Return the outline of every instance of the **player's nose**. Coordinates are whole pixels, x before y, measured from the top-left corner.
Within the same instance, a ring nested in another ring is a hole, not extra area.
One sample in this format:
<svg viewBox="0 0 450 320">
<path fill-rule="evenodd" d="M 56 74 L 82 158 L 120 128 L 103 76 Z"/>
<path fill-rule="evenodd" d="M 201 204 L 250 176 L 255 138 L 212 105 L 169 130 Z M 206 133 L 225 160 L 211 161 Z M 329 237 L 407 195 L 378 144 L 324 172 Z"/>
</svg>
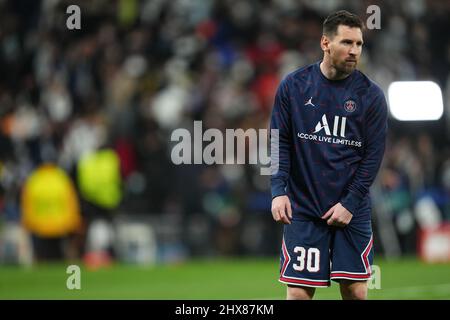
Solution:
<svg viewBox="0 0 450 320">
<path fill-rule="evenodd" d="M 349 51 L 349 55 L 353 57 L 355 57 L 358 53 L 358 47 L 356 45 L 352 45 Z"/>
</svg>

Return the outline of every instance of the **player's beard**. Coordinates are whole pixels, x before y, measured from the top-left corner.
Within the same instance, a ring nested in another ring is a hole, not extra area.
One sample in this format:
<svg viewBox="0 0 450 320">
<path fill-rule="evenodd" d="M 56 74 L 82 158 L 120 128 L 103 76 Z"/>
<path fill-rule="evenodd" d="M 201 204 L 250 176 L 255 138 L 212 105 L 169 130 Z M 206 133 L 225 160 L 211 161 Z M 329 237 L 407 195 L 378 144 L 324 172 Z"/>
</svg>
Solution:
<svg viewBox="0 0 450 320">
<path fill-rule="evenodd" d="M 348 58 L 343 60 L 333 59 L 333 65 L 337 72 L 337 74 L 344 77 L 350 75 L 356 68 L 358 62 L 355 58 L 353 62 L 348 61 Z"/>
<path fill-rule="evenodd" d="M 358 60 L 348 61 L 347 59 L 343 61 L 338 61 L 335 65 L 335 67 L 338 72 L 339 73 L 343 75 L 347 75 L 347 76 L 355 70 L 358 63 Z"/>
</svg>

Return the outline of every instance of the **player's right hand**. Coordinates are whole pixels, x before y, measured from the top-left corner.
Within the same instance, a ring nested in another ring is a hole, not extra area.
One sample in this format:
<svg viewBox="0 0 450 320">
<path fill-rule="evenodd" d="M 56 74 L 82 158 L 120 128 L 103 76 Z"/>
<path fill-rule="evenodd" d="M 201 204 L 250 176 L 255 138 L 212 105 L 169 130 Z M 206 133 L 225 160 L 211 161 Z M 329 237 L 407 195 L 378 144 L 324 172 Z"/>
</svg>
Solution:
<svg viewBox="0 0 450 320">
<path fill-rule="evenodd" d="M 292 211 L 290 201 L 287 195 L 284 195 L 276 197 L 272 200 L 272 209 L 271 209 L 273 217 L 275 221 L 284 223 L 285 224 L 291 224 L 292 215 Z"/>
</svg>

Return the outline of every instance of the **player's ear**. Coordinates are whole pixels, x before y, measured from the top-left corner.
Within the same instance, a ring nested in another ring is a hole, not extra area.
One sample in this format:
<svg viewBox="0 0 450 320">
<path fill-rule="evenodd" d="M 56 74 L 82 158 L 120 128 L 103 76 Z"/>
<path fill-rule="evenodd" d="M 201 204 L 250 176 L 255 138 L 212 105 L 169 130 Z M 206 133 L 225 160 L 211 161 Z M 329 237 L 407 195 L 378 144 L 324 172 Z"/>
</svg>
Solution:
<svg viewBox="0 0 450 320">
<path fill-rule="evenodd" d="M 330 43 L 329 39 L 326 35 L 322 35 L 320 43 L 321 47 L 324 52 L 327 52 L 329 49 L 329 43 Z"/>
</svg>

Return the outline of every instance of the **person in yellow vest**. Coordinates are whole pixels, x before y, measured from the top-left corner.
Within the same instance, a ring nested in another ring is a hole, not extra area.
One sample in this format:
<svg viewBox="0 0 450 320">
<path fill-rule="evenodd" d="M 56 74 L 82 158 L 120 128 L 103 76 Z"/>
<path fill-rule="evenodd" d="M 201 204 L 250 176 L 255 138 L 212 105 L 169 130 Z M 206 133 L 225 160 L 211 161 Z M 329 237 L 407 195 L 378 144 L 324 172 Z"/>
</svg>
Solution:
<svg viewBox="0 0 450 320">
<path fill-rule="evenodd" d="M 62 240 L 78 231 L 81 226 L 81 217 L 78 197 L 74 186 L 69 176 L 61 169 L 54 164 L 48 163 L 39 166 L 26 180 L 23 187 L 21 197 L 21 206 L 22 210 L 21 221 L 24 227 L 33 235 L 35 254 L 37 260 L 64 258 L 66 255 L 64 251 L 64 244 Z"/>
<path fill-rule="evenodd" d="M 81 157 L 78 163 L 77 177 L 78 185 L 81 197 L 92 204 L 109 211 L 115 209 L 119 205 L 122 198 L 122 194 L 120 166 L 120 160 L 116 153 L 113 149 L 105 148 L 85 155 Z"/>
<path fill-rule="evenodd" d="M 121 202 L 123 194 L 122 189 L 121 163 L 116 151 L 106 146 L 93 152 L 87 153 L 81 156 L 77 164 L 77 185 L 81 202 L 83 215 L 87 226 L 83 259 L 87 267 L 94 268 L 106 266 L 112 262 L 116 255 L 114 243 L 114 239 L 115 233 L 113 225 L 113 213 L 119 206 Z"/>
</svg>

